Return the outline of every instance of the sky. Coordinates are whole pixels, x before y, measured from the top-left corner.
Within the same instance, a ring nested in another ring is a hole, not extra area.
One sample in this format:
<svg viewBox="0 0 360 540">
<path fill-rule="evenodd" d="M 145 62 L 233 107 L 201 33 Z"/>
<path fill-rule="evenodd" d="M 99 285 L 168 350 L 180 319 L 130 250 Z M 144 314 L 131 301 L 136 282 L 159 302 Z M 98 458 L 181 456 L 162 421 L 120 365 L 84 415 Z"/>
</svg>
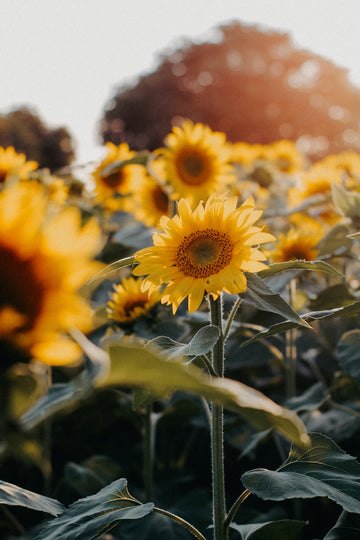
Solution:
<svg viewBox="0 0 360 540">
<path fill-rule="evenodd" d="M 199 41 L 205 40 L 216 26 L 236 20 L 246 24 L 255 24 L 265 29 L 289 33 L 294 43 L 300 47 L 321 55 L 341 66 L 349 69 L 349 79 L 360 88 L 360 4 L 358 0 L 216 0 L 0 0 L 0 115 L 25 104 L 33 109 L 50 128 L 65 126 L 75 140 L 77 162 L 82 163 L 97 160 L 103 153 L 97 128 L 106 103 L 121 85 L 134 82 L 137 77 L 155 69 L 161 53 L 179 46 L 184 38 Z"/>
</svg>

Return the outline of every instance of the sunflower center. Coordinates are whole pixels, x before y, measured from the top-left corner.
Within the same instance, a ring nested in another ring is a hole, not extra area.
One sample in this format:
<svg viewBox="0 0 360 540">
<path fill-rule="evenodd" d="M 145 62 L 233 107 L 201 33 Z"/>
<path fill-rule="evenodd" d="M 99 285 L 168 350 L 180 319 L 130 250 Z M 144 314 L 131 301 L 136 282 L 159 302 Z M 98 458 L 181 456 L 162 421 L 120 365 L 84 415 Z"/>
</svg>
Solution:
<svg viewBox="0 0 360 540">
<path fill-rule="evenodd" d="M 119 188 L 123 182 L 124 180 L 124 176 L 121 168 L 121 170 L 115 172 L 103 177 L 102 178 L 103 183 L 110 188 L 115 189 Z"/>
<path fill-rule="evenodd" d="M 203 153 L 190 149 L 186 149 L 180 153 L 176 161 L 176 168 L 179 175 L 184 183 L 190 185 L 200 185 L 204 183 L 208 180 L 209 176 L 210 165 L 208 157 Z"/>
<path fill-rule="evenodd" d="M 169 200 L 167 194 L 162 190 L 160 186 L 156 186 L 153 190 L 152 195 L 155 206 L 161 213 L 166 214 L 168 211 L 169 204 Z"/>
<path fill-rule="evenodd" d="M 36 278 L 34 271 L 30 262 L 19 258 L 16 254 L 7 248 L 0 245 L 0 310 L 3 308 L 10 308 L 20 314 L 25 316 L 25 323 L 21 330 L 27 330 L 33 327 L 40 312 L 44 290 L 42 285 Z"/>
<path fill-rule="evenodd" d="M 0 169 L 0 183 L 4 183 L 7 176 L 7 171 L 3 169 Z"/>
<path fill-rule="evenodd" d="M 205 278 L 217 273 L 229 264 L 232 258 L 233 249 L 233 245 L 228 235 L 213 229 L 206 229 L 194 232 L 184 238 L 177 249 L 176 258 L 177 265 L 186 276 L 191 276 L 197 278 Z"/>
</svg>

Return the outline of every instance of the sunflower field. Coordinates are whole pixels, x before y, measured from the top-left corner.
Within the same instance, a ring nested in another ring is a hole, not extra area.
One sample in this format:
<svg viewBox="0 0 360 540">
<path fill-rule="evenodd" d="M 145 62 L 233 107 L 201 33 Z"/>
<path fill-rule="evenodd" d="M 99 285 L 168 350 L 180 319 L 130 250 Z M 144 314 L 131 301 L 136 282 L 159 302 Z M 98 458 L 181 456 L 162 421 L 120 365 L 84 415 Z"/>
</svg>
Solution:
<svg viewBox="0 0 360 540">
<path fill-rule="evenodd" d="M 187 540 L 354 540 L 360 537 L 360 269 L 360 154 L 350 149 L 312 162 L 292 141 L 282 140 L 269 144 L 229 143 L 224 133 L 185 119 L 170 132 L 156 151 L 132 151 L 127 144 L 106 143 L 103 158 L 82 171 L 69 167 L 54 175 L 9 146 L 0 150 L 0 538 L 6 540 Z"/>
</svg>

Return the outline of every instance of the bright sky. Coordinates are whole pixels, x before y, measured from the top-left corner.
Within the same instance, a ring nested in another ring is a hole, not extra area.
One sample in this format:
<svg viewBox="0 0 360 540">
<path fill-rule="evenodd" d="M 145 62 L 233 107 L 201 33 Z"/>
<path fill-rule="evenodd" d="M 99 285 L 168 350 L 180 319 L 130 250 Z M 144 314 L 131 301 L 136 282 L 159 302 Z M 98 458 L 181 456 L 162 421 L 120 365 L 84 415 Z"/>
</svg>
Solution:
<svg viewBox="0 0 360 540">
<path fill-rule="evenodd" d="M 0 114 L 18 106 L 27 105 L 34 107 L 44 122 L 51 127 L 66 126 L 76 141 L 78 162 L 84 163 L 98 158 L 102 153 L 97 135 L 97 123 L 101 118 L 104 106 L 119 85 L 133 80 L 136 76 L 151 71 L 156 65 L 158 55 L 168 47 L 176 45 L 181 37 L 197 39 L 217 25 L 235 20 L 289 33 L 299 46 L 331 59 L 338 65 L 349 68 L 351 80 L 360 88 L 360 34 L 359 30 L 360 0 L 244 0 L 27 0 L 0 0 Z"/>
</svg>

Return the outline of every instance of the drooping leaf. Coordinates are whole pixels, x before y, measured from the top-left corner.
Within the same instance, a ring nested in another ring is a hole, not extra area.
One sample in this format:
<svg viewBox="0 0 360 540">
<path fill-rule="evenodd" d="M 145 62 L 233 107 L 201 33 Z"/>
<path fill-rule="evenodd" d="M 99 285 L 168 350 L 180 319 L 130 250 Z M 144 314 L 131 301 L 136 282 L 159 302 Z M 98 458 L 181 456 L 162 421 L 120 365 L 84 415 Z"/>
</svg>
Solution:
<svg viewBox="0 0 360 540">
<path fill-rule="evenodd" d="M 359 514 L 353 514 L 343 511 L 340 515 L 335 525 L 326 535 L 323 540 L 358 540 L 360 537 L 360 518 Z"/>
<path fill-rule="evenodd" d="M 0 504 L 3 504 L 15 506 L 20 506 L 35 510 L 40 511 L 56 516 L 62 512 L 64 508 L 60 502 L 56 500 L 22 488 L 16 485 L 6 482 L 0 480 Z"/>
<path fill-rule="evenodd" d="M 339 308 L 343 306 L 352 304 L 356 301 L 356 297 L 349 291 L 349 289 L 345 283 L 338 283 L 322 290 L 315 298 L 310 301 L 309 306 L 312 311 L 328 310 L 330 309 Z"/>
<path fill-rule="evenodd" d="M 239 532 L 241 540 L 290 540 L 288 539 L 295 540 L 299 537 L 301 530 L 306 524 L 307 522 L 303 521 L 291 520 L 284 519 L 284 520 L 275 521 L 263 523 L 245 524 L 240 525 L 233 523 L 229 526 L 233 529 Z"/>
<path fill-rule="evenodd" d="M 288 458 L 276 471 L 272 471 L 264 469 L 259 469 L 246 472 L 241 478 L 244 486 L 259 497 L 265 500 L 281 500 L 297 498 L 327 497 L 342 506 L 344 510 L 354 513 L 360 513 L 360 463 L 353 457 L 347 454 L 341 449 L 330 438 L 318 433 L 309 434 L 311 441 L 311 447 L 305 450 L 297 448 L 292 448 Z"/>
<path fill-rule="evenodd" d="M 253 305 L 259 309 L 273 313 L 277 313 L 283 317 L 288 321 L 294 322 L 298 325 L 306 327 L 309 326 L 305 320 L 301 318 L 279 294 L 273 292 L 260 277 L 255 274 L 246 274 L 247 280 L 247 289 L 243 297 L 245 301 Z"/>
<path fill-rule="evenodd" d="M 58 517 L 48 522 L 38 536 L 38 540 L 72 540 L 76 539 L 87 540 L 91 540 L 97 538 L 111 529 L 121 520 L 126 519 L 139 519 L 152 512 L 154 506 L 153 503 L 142 504 L 131 496 L 127 488 L 127 483 L 126 479 L 122 478 L 111 483 L 95 494 L 85 498 L 78 500 L 71 505 Z"/>
<path fill-rule="evenodd" d="M 358 385 L 360 386 L 360 330 L 351 330 L 343 335 L 340 340 L 338 344 L 338 349 L 337 354 L 339 363 L 343 367 L 344 371 L 352 376 L 356 380 Z"/>
<path fill-rule="evenodd" d="M 166 336 L 160 336 L 151 340 L 150 344 L 155 344 L 167 350 L 169 358 L 178 356 L 189 356 L 198 357 L 211 351 L 219 338 L 219 329 L 213 325 L 208 325 L 199 329 L 188 344 L 184 344 L 177 342 Z"/>
<path fill-rule="evenodd" d="M 85 295 L 92 291 L 105 279 L 109 279 L 113 277 L 119 270 L 125 267 L 132 266 L 134 262 L 134 257 L 130 256 L 116 261 L 108 265 L 97 273 L 94 277 L 85 284 L 82 289 Z"/>
<path fill-rule="evenodd" d="M 300 316 L 309 323 L 314 320 L 326 319 L 330 319 L 342 316 L 353 316 L 360 312 L 360 301 L 357 301 L 342 307 L 320 311 L 314 311 Z M 242 343 L 242 346 L 247 345 L 255 341 L 269 337 L 300 326 L 300 325 L 294 322 L 286 322 L 282 323 L 278 323 L 273 325 L 268 329 L 255 334 L 252 338 Z M 311 328 L 310 324 L 308 328 Z"/>
<path fill-rule="evenodd" d="M 323 261 L 312 261 L 294 260 L 290 261 L 270 264 L 268 268 L 259 272 L 258 275 L 261 279 L 264 279 L 272 276 L 280 272 L 296 270 L 320 271 L 335 276 L 342 276 L 341 272 L 329 264 Z"/>
<path fill-rule="evenodd" d="M 124 343 L 123 345 L 109 346 L 109 353 L 111 360 L 111 370 L 109 376 L 101 382 L 100 387 L 105 386 L 120 385 L 134 387 L 138 386 L 146 388 L 160 396 L 166 396 L 177 390 L 188 392 L 221 403 L 225 406 L 236 411 L 244 418 L 258 429 L 262 430 L 270 428 L 274 428 L 279 431 L 287 438 L 298 444 L 303 445 L 308 441 L 303 423 L 296 414 L 283 408 L 258 391 L 234 380 L 211 377 L 192 364 L 186 365 L 182 360 L 170 360 L 165 358 L 157 351 L 132 344 Z"/>
</svg>

